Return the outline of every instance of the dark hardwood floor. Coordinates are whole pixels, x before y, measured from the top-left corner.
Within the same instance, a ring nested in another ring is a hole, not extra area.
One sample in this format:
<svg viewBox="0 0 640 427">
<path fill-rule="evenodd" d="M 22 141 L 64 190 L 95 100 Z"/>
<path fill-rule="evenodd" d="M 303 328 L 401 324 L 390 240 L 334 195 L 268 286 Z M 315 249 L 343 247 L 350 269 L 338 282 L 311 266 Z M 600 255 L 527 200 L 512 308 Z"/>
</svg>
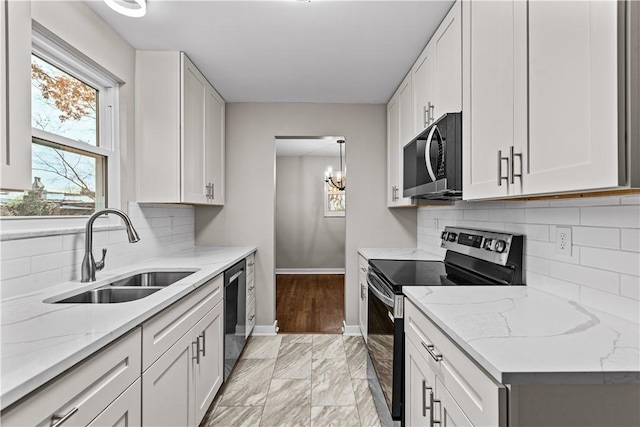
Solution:
<svg viewBox="0 0 640 427">
<path fill-rule="evenodd" d="M 344 317 L 344 275 L 340 274 L 334 275 L 302 275 L 282 274 L 276 276 L 276 315 L 280 333 L 341 333 L 342 324 Z"/>
</svg>

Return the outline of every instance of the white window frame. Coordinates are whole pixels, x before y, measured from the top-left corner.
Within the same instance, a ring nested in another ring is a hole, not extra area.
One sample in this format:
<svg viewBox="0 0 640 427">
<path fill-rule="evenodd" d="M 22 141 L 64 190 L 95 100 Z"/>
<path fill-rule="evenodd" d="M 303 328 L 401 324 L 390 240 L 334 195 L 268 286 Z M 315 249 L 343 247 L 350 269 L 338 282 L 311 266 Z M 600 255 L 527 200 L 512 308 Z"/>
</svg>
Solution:
<svg viewBox="0 0 640 427">
<path fill-rule="evenodd" d="M 98 90 L 98 125 L 97 147 L 32 127 L 32 137 L 104 157 L 106 165 L 106 179 L 102 192 L 108 202 L 96 200 L 97 208 L 101 206 L 121 209 L 120 178 L 119 102 L 119 87 L 122 81 L 87 57 L 34 21 L 32 21 L 32 53 L 59 69 Z M 54 216 L 2 217 L 2 231 L 33 230 L 56 228 L 70 228 L 83 227 L 89 215 L 79 215 L 77 216 Z M 99 219 L 100 224 L 108 226 L 119 224 L 119 219 L 112 217 Z"/>
</svg>

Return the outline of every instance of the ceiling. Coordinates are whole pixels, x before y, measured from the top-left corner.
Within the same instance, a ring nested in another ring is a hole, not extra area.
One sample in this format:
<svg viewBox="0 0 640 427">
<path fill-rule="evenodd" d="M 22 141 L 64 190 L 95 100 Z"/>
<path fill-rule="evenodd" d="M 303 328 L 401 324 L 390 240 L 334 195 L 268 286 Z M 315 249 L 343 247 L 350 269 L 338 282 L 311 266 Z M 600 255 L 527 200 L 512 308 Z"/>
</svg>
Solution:
<svg viewBox="0 0 640 427">
<path fill-rule="evenodd" d="M 223 1 L 147 0 L 147 15 L 141 18 L 130 18 L 117 14 L 99 0 L 89 0 L 88 5 L 128 41 L 134 48 L 142 50 L 183 50 L 228 102 L 383 103 L 387 102 L 452 5 L 454 0 L 372 1 L 345 0 L 277 1 Z"/>
<path fill-rule="evenodd" d="M 276 157 L 311 156 L 338 157 L 340 155 L 338 139 L 346 139 L 343 137 L 318 137 L 314 138 L 294 137 L 289 138 L 276 138 Z M 346 142 L 342 153 L 346 153 Z"/>
</svg>

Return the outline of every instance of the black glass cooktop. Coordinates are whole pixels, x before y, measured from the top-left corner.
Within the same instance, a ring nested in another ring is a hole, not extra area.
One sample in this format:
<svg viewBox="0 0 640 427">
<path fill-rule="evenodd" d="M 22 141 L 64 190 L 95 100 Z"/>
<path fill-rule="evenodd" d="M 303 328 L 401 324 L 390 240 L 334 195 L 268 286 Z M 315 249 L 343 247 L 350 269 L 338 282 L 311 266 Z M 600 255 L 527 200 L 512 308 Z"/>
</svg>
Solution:
<svg viewBox="0 0 640 427">
<path fill-rule="evenodd" d="M 397 292 L 401 291 L 401 286 L 457 286 L 480 285 L 493 285 L 495 283 L 483 277 L 461 269 L 449 264 L 439 261 L 397 260 L 370 260 L 369 264 L 377 274 L 382 279 Z"/>
</svg>

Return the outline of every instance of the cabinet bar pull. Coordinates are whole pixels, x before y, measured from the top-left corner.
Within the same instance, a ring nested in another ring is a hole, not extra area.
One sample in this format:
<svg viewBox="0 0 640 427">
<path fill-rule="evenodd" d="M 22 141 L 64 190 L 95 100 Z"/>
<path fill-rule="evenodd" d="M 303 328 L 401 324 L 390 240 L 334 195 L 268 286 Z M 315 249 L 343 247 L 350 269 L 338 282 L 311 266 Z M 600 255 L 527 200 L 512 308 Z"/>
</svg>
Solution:
<svg viewBox="0 0 640 427">
<path fill-rule="evenodd" d="M 431 410 L 431 406 L 427 406 L 426 398 L 426 394 L 427 390 L 429 390 L 431 395 L 433 394 L 432 388 L 431 387 L 427 387 L 425 378 L 422 381 L 422 405 L 423 407 L 422 414 L 426 419 L 426 411 L 427 409 Z"/>
<path fill-rule="evenodd" d="M 426 107 L 428 106 L 423 106 L 423 128 L 426 128 L 428 125 L 430 121 L 429 115 L 429 111 L 431 111 Z"/>
<path fill-rule="evenodd" d="M 435 403 L 441 403 L 441 401 L 439 400 L 434 399 L 434 394 L 432 390 L 431 389 L 430 396 L 430 427 L 433 427 L 435 423 L 436 424 L 440 425 L 442 421 L 436 420 L 435 421 L 434 411 L 435 407 Z"/>
<path fill-rule="evenodd" d="M 255 317 L 254 313 L 253 315 L 249 316 L 249 320 L 252 321 Z"/>
<path fill-rule="evenodd" d="M 434 109 L 435 105 L 430 102 L 428 103 L 429 107 L 429 117 L 430 119 L 429 124 L 435 122 L 434 111 Z"/>
<path fill-rule="evenodd" d="M 78 411 L 78 407 L 74 407 L 67 413 L 63 416 L 62 417 L 52 416 L 51 421 L 51 427 L 59 427 Z"/>
<path fill-rule="evenodd" d="M 514 146 L 510 146 L 510 162 L 511 166 L 510 171 L 510 180 L 511 184 L 515 184 L 515 177 L 521 178 L 519 179 L 522 180 L 522 154 L 520 153 L 515 153 L 514 150 Z M 519 157 L 520 167 L 520 173 L 518 174 L 515 173 L 515 157 Z"/>
<path fill-rule="evenodd" d="M 202 349 L 200 349 L 202 356 L 205 357 L 206 355 L 206 331 L 203 331 L 199 337 L 198 335 L 198 340 L 201 336 L 202 340 Z"/>
<path fill-rule="evenodd" d="M 443 360 L 443 355 L 435 352 L 434 349 L 434 345 L 430 344 L 426 344 L 423 342 L 421 342 L 422 345 L 436 362 Z"/>
<path fill-rule="evenodd" d="M 250 291 L 254 289 L 255 287 L 255 285 L 253 285 L 248 288 Z"/>
<path fill-rule="evenodd" d="M 502 150 L 498 150 L 498 176 L 497 174 L 498 182 L 498 186 L 501 186 L 503 180 L 507 180 L 508 183 L 509 181 L 509 157 L 503 157 L 502 154 Z M 502 164 L 503 160 L 506 160 L 507 164 L 507 175 L 503 177 L 502 170 Z"/>
</svg>

